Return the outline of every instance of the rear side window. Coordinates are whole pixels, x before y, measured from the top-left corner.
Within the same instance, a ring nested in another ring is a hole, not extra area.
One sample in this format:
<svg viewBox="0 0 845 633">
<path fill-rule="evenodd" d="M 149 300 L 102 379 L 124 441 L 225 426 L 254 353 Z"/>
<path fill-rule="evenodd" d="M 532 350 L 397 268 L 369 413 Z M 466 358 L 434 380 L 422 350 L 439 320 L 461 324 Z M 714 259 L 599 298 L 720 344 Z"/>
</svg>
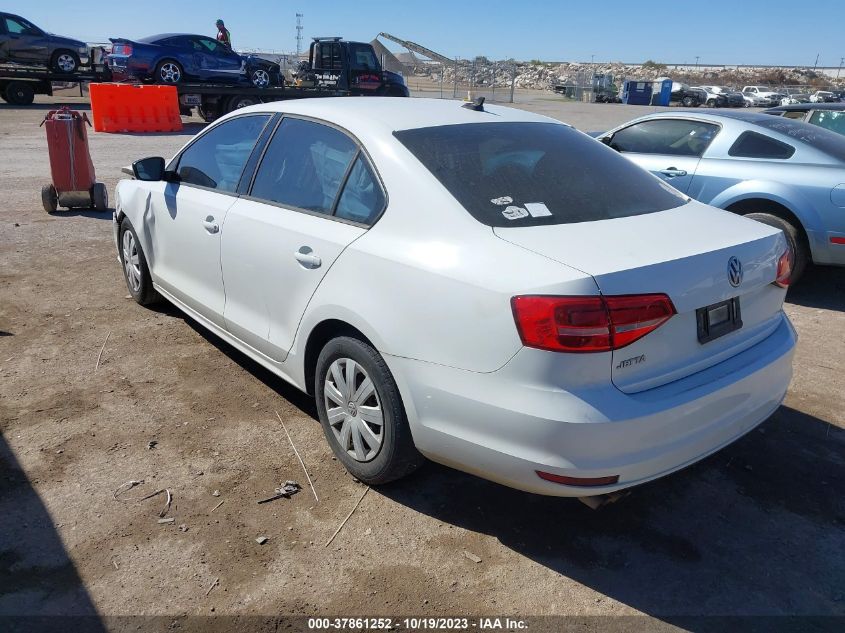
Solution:
<svg viewBox="0 0 845 633">
<path fill-rule="evenodd" d="M 291 118 L 284 118 L 269 145 L 254 180 L 251 196 L 286 206 L 321 213 L 330 214 L 346 173 L 358 150 L 357 145 L 345 134 L 334 128 L 314 122 Z"/>
<path fill-rule="evenodd" d="M 713 124 L 698 121 L 674 119 L 659 119 L 638 123 L 620 130 L 613 134 L 609 147 L 621 152 L 683 156 L 701 156 L 719 131 L 719 127 Z"/>
<path fill-rule="evenodd" d="M 728 154 L 734 157 L 776 159 L 788 159 L 794 154 L 795 148 L 770 137 L 754 132 L 747 131 L 741 134 L 729 150 Z"/>
<path fill-rule="evenodd" d="M 181 154 L 178 163 L 177 171 L 182 183 L 210 188 L 223 192 L 235 192 L 244 167 L 261 132 L 271 115 L 253 115 L 234 118 L 212 128 L 202 135 Z"/>
<path fill-rule="evenodd" d="M 679 207 L 688 200 L 673 189 L 601 143 L 565 125 L 552 123 L 508 123 L 463 124 L 407 130 L 393 133 L 398 139 L 478 221 L 489 226 L 530 226 L 584 222 L 644 214 Z"/>
<path fill-rule="evenodd" d="M 385 206 L 385 198 L 382 190 L 370 167 L 364 157 L 359 154 L 347 180 L 337 205 L 335 213 L 336 217 L 366 224 L 372 223 Z"/>
</svg>

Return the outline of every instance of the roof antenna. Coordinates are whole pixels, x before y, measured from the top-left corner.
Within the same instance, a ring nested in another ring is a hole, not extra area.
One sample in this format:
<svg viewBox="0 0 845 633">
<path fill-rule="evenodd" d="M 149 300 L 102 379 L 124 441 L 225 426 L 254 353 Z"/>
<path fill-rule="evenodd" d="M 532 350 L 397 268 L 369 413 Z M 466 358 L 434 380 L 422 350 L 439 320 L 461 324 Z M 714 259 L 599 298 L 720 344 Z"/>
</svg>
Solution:
<svg viewBox="0 0 845 633">
<path fill-rule="evenodd" d="M 485 97 L 481 96 L 475 99 L 471 102 L 468 102 L 462 105 L 462 107 L 475 111 L 484 112 L 484 107 Z"/>
</svg>

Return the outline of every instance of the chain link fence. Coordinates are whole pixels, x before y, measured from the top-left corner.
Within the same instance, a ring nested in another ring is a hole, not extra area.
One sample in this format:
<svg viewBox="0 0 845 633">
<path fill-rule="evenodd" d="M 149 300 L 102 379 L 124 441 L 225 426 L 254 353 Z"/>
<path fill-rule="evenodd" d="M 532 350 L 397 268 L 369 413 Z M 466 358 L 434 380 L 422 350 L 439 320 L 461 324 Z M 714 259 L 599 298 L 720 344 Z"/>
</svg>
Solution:
<svg viewBox="0 0 845 633">
<path fill-rule="evenodd" d="M 487 100 L 493 102 L 513 103 L 517 73 L 517 64 L 512 60 L 490 61 L 485 58 L 478 58 L 471 60 L 457 59 L 450 63 L 429 63 L 419 64 L 406 75 L 406 81 L 410 90 L 417 96 L 456 99 L 472 99 L 483 96 Z"/>
</svg>

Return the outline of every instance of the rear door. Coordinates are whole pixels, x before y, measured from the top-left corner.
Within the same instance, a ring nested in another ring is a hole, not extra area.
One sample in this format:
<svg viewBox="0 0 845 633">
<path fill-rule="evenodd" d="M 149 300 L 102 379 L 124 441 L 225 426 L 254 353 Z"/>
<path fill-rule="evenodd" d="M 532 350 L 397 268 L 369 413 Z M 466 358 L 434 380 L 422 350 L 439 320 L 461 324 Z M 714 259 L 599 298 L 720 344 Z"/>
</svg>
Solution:
<svg viewBox="0 0 845 633">
<path fill-rule="evenodd" d="M 640 166 L 646 169 L 683 193 L 687 193 L 698 166 L 701 156 L 718 133 L 720 128 L 716 124 L 692 119 L 678 118 L 660 118 L 635 123 L 614 132 L 609 138 L 603 139 L 610 147 L 618 151 Z"/>
<path fill-rule="evenodd" d="M 345 248 L 364 233 L 384 207 L 385 196 L 369 162 L 354 140 L 339 129 L 313 121 L 287 117 L 282 121 L 266 150 L 248 195 L 238 200 L 227 215 L 222 246 L 223 279 L 226 287 L 225 321 L 230 332 L 263 354 L 279 362 L 285 360 L 308 302 L 325 275 Z"/>
<path fill-rule="evenodd" d="M 220 238 L 226 215 L 237 199 L 237 190 L 243 169 L 263 128 L 270 118 L 269 113 L 235 117 L 214 126 L 201 135 L 174 160 L 179 182 L 155 183 L 160 189 L 154 190 L 150 202 L 153 217 L 146 220 L 153 245 L 150 265 L 157 282 L 163 289 L 207 319 L 222 327 L 225 298 L 220 263 Z"/>
</svg>

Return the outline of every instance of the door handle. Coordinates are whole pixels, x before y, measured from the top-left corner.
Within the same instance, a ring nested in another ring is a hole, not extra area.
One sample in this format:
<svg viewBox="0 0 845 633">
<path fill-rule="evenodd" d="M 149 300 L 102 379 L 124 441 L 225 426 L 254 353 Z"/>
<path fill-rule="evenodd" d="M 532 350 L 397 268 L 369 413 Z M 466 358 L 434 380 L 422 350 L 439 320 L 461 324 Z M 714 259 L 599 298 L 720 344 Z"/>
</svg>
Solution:
<svg viewBox="0 0 845 633">
<path fill-rule="evenodd" d="M 675 177 L 681 177 L 687 175 L 687 171 L 677 169 L 673 167 L 669 167 L 669 168 L 661 170 L 660 171 L 661 174 L 670 178 Z"/>
<path fill-rule="evenodd" d="M 304 267 L 310 269 L 321 267 L 321 258 L 313 253 L 313 250 L 309 247 L 303 246 L 294 254 L 297 261 Z"/>
<path fill-rule="evenodd" d="M 215 234 L 219 232 L 219 226 L 214 220 L 213 216 L 209 216 L 203 221 L 203 225 L 206 231 L 211 234 Z"/>
</svg>

